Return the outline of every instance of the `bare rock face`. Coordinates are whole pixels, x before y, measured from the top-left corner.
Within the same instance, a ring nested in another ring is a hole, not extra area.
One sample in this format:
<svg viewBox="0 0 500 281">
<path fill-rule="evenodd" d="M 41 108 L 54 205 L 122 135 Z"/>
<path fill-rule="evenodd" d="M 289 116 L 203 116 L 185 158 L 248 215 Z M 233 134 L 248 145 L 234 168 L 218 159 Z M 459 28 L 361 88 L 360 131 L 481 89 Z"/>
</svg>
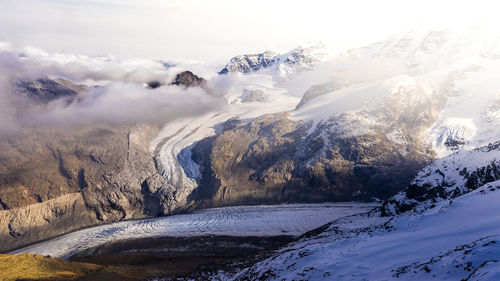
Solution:
<svg viewBox="0 0 500 281">
<path fill-rule="evenodd" d="M 99 223 L 94 214 L 88 211 L 81 193 L 70 193 L 38 204 L 34 204 L 15 209 L 0 211 L 0 251 L 5 251 L 47 238 L 63 234 L 69 231 L 85 227 Z"/>
<path fill-rule="evenodd" d="M 207 206 L 219 206 L 223 205 L 288 202 L 317 202 L 321 201 L 364 200 L 374 197 L 385 198 L 404 188 L 419 169 L 429 162 L 430 155 L 423 155 L 420 159 L 399 154 L 393 144 L 381 133 L 373 133 L 347 137 L 335 135 L 335 130 L 328 131 L 325 127 L 318 127 L 312 135 L 306 135 L 310 125 L 289 120 L 285 114 L 263 116 L 248 123 L 234 120 L 227 123 L 224 132 L 217 136 L 198 143 L 194 150 L 195 158 L 202 168 L 203 175 L 200 186 L 191 196 L 191 200 L 196 200 Z"/>
<path fill-rule="evenodd" d="M 159 173 L 154 153 L 149 150 L 150 141 L 157 135 L 159 128 L 154 124 L 139 124 L 114 126 L 96 124 L 83 127 L 40 128 L 24 127 L 8 132 L 0 132 L 0 213 L 0 240 L 7 241 L 0 246 L 0 251 L 5 251 L 24 244 L 51 237 L 86 226 L 113 222 L 126 219 L 135 219 L 170 214 L 185 206 L 174 200 L 173 189 Z M 45 104 L 58 99 L 63 99 L 72 102 L 84 88 L 62 79 L 52 80 L 47 78 L 34 81 L 19 81 L 12 91 L 22 108 L 38 107 L 43 108 Z"/>
<path fill-rule="evenodd" d="M 295 164 L 291 161 L 296 150 L 295 142 L 302 132 L 298 128 L 300 124 L 291 122 L 283 115 L 279 114 L 261 117 L 247 124 L 237 120 L 231 120 L 225 123 L 224 132 L 213 138 L 209 138 L 199 143 L 194 149 L 194 157 L 199 163 L 202 168 L 203 176 L 200 187 L 192 194 L 191 199 L 205 201 L 209 205 L 215 206 L 222 205 L 232 205 L 242 203 L 277 202 L 283 202 L 284 196 L 282 189 L 285 180 L 291 179 L 291 174 L 295 169 Z"/>
<path fill-rule="evenodd" d="M 297 105 L 295 109 L 296 110 L 300 109 L 303 106 L 312 100 L 319 97 L 331 92 L 338 90 L 347 85 L 348 83 L 344 81 L 330 81 L 332 82 L 328 82 L 310 87 L 304 94 L 300 101 Z"/>
<path fill-rule="evenodd" d="M 198 189 L 189 198 L 208 206 L 239 204 L 274 203 L 300 201 L 304 202 L 358 200 L 367 200 L 373 197 L 385 199 L 406 187 L 418 171 L 434 159 L 434 152 L 425 142 L 422 133 L 434 123 L 443 104 L 442 100 L 438 99 L 424 88 L 417 85 L 406 88 L 398 88 L 375 106 L 333 115 L 313 126 L 312 122 L 300 122 L 289 119 L 286 113 L 265 115 L 250 121 L 228 120 L 220 134 L 200 141 L 193 150 L 193 159 L 199 164 L 202 175 Z M 320 95 L 334 86 L 323 87 L 316 92 Z M 313 99 L 317 95 L 312 92 Z"/>
<path fill-rule="evenodd" d="M 206 80 L 202 78 L 197 76 L 191 72 L 189 71 L 185 71 L 176 75 L 175 80 L 170 84 L 180 86 L 187 88 L 194 87 L 202 87 L 206 84 Z"/>
<path fill-rule="evenodd" d="M 115 127 L 98 125 L 78 129 L 51 131 L 47 130 L 37 131 L 27 129 L 14 136 L 0 136 L 0 196 L 2 207 L 9 215 L 7 221 L 0 225 L 0 231 L 7 233 L 17 242 L 8 243 L 1 250 L 7 250 L 10 245 L 19 245 L 50 237 L 88 225 L 113 222 L 125 219 L 134 219 L 168 214 L 181 207 L 172 199 L 172 190 L 163 177 L 159 175 L 149 145 L 151 138 L 156 135 L 158 128 L 152 125 L 139 125 Z M 59 202 L 69 194 L 77 194 L 80 198 L 78 210 L 73 211 L 60 207 L 44 209 L 47 202 Z M 19 211 L 26 207 L 39 208 L 39 215 L 28 224 L 22 223 L 25 215 Z M 50 221 L 50 227 L 43 231 L 37 231 L 37 224 L 46 220 Z M 74 225 L 63 223 L 67 220 L 75 220 Z M 78 222 L 80 216 L 85 216 L 85 220 Z M 45 212 L 54 213 L 47 218 Z"/>
</svg>

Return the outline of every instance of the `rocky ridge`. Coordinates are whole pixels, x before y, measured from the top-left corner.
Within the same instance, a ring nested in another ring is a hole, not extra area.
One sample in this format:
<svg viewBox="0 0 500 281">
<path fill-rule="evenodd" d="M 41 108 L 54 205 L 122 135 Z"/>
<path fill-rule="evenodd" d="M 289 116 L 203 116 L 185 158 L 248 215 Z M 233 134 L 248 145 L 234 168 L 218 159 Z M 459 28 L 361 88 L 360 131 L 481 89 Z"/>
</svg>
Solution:
<svg viewBox="0 0 500 281">
<path fill-rule="evenodd" d="M 461 151 L 444 158 L 437 160 L 420 171 L 405 190 L 395 195 L 384 203 L 383 210 L 383 215 L 394 215 L 410 211 L 419 213 L 434 207 L 440 202 L 455 198 L 471 192 L 482 186 L 500 180 L 500 142 L 496 142 L 471 151 Z"/>
<path fill-rule="evenodd" d="M 241 73 L 251 73 L 269 68 L 273 68 L 278 73 L 277 77 L 281 79 L 286 79 L 291 78 L 298 70 L 310 68 L 319 63 L 326 60 L 329 56 L 329 52 L 325 46 L 319 42 L 317 43 L 311 43 L 294 49 L 287 53 L 279 54 L 269 50 L 258 54 L 249 54 L 233 57 L 230 61 L 218 74 Z"/>
</svg>

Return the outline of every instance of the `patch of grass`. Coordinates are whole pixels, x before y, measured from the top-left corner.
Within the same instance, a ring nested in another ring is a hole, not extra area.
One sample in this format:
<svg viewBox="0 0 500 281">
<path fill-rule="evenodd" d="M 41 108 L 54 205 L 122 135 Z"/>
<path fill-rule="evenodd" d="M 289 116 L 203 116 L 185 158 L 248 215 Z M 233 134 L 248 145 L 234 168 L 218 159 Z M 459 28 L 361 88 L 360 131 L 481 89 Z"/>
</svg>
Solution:
<svg viewBox="0 0 500 281">
<path fill-rule="evenodd" d="M 4 254 L 0 254 L 0 280 L 4 281 L 15 280 L 72 280 L 103 270 L 103 266 L 87 263 L 71 262 L 61 259 L 31 254 L 10 255 Z"/>
</svg>

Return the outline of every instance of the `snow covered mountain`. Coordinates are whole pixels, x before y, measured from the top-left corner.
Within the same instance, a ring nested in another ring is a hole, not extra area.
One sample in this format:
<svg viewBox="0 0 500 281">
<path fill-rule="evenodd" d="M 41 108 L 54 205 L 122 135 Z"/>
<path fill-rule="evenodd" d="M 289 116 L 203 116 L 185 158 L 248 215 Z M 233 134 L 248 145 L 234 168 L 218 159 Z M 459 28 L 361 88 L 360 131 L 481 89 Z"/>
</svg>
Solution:
<svg viewBox="0 0 500 281">
<path fill-rule="evenodd" d="M 192 120 L 182 120 L 168 124 L 152 144 L 151 150 L 156 151 L 164 177 L 177 188 L 176 194 L 178 202 L 187 202 L 189 196 L 210 205 L 222 205 L 226 202 L 274 202 L 284 200 L 310 200 L 311 196 L 316 200 L 385 197 L 406 187 L 418 171 L 433 160 L 463 149 L 469 150 L 496 141 L 500 130 L 500 90 L 494 77 L 500 70 L 500 57 L 493 55 L 497 52 L 498 38 L 493 32 L 469 29 L 458 31 L 419 30 L 392 37 L 385 41 L 329 56 L 315 54 L 324 48 L 300 48 L 282 56 L 269 53 L 259 55 L 235 57 L 222 73 L 235 71 L 246 73 L 239 76 L 221 75 L 209 81 L 216 89 L 223 85 L 222 95 L 229 103 L 220 111 Z M 284 80 L 280 79 L 283 66 L 294 66 L 294 61 L 307 67 Z"/>
<path fill-rule="evenodd" d="M 309 69 L 315 65 L 328 59 L 331 55 L 331 51 L 326 48 L 322 43 L 318 42 L 301 46 L 284 54 L 278 54 L 269 50 L 259 54 L 252 54 L 240 55 L 232 58 L 228 64 L 218 73 L 221 74 L 226 74 L 234 72 L 247 73 L 259 71 L 268 68 L 272 68 L 271 72 L 275 72 L 275 77 L 282 80 L 291 78 L 297 72 L 305 69 Z"/>
<path fill-rule="evenodd" d="M 98 60 L 106 71 L 91 68 L 92 59 L 85 57 L 84 64 L 97 82 L 82 74 L 72 73 L 72 81 L 79 85 L 78 77 L 86 77 L 85 86 L 108 81 L 111 85 L 81 96 L 85 102 L 70 104 L 72 108 L 87 109 L 100 102 L 123 100 L 123 93 L 132 92 L 125 105 L 133 113 L 140 101 L 154 100 L 139 115 L 165 114 L 145 126 L 106 126 L 86 129 L 85 134 L 96 139 L 90 143 L 77 143 L 87 138 L 75 137 L 69 141 L 39 148 L 52 163 L 45 174 L 56 175 L 61 186 L 71 186 L 56 195 L 66 196 L 70 192 L 77 192 L 82 208 L 89 207 L 90 224 L 169 214 L 197 208 L 247 204 L 383 199 L 392 198 L 393 205 L 386 204 L 385 214 L 401 212 L 422 201 L 442 199 L 405 193 L 403 201 L 391 196 L 411 186 L 425 187 L 412 180 L 422 169 L 435 160 L 450 155 L 460 155 L 498 141 L 500 129 L 500 87 L 496 81 L 500 68 L 499 41 L 496 33 L 478 29 L 458 31 L 420 30 L 394 36 L 382 42 L 340 53 L 332 53 L 321 45 L 309 45 L 281 55 L 270 52 L 236 57 L 219 74 L 212 70 L 196 71 L 201 87 L 188 88 L 170 85 L 176 74 L 190 67 L 178 67 L 175 71 L 157 62 L 152 63 L 150 68 L 120 72 L 107 72 L 121 62 Z M 13 163 L 22 163 L 23 146 L 35 143 L 46 144 L 50 138 L 36 132 L 24 138 L 23 145 L 9 139 L 5 143 Z M 33 186 L 45 188 L 15 198 L 42 204 L 50 201 L 51 176 Z M 9 226 L 23 230 L 24 220 L 14 211 L 8 215 L 20 217 L 5 222 L 5 236 L 21 245 L 23 237 L 9 235 Z M 55 64 L 58 76 L 64 76 L 64 67 L 51 61 L 48 54 L 34 58 L 24 53 L 21 61 Z M 146 89 L 140 85 L 150 81 L 160 81 L 155 89 Z M 100 117 L 115 112 L 106 103 Z M 17 175 L 7 177 L 6 185 L 16 184 Z M 63 106 L 49 102 L 46 111 Z M 116 137 L 104 146 L 100 138 Z M 114 85 L 119 79 L 136 84 Z M 478 169 L 487 169 L 487 163 L 477 162 Z M 465 190 L 457 180 L 452 189 Z M 204 102 L 216 104 L 208 107 L 197 107 Z M 14 203 L 0 204 L 6 210 Z M 470 165 L 466 171 L 479 173 Z M 495 149 L 483 153 L 495 155 Z M 433 169 L 430 177 L 439 177 Z M 444 187 L 448 198 L 452 191 Z M 453 184 L 446 179 L 442 186 Z M 118 117 L 129 117 L 128 111 Z M 146 123 L 153 119 L 138 119 Z"/>
</svg>

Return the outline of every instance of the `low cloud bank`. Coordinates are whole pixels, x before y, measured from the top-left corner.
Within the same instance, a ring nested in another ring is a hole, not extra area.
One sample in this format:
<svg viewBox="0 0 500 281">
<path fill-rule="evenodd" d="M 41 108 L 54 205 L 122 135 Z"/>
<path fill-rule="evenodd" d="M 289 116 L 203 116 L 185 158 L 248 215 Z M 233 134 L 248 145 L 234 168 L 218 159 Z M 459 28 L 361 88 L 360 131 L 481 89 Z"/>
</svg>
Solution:
<svg viewBox="0 0 500 281">
<path fill-rule="evenodd" d="M 139 122 L 166 122 L 178 118 L 194 116 L 208 112 L 222 105 L 219 100 L 209 95 L 203 90 L 199 88 L 184 90 L 177 87 L 163 87 L 152 90 L 146 89 L 140 85 L 132 83 L 115 82 L 105 87 L 93 88 L 83 93 L 69 105 L 65 105 L 63 100 L 59 100 L 49 103 L 44 111 L 37 110 L 25 116 L 23 123 L 28 124 L 32 122 L 44 125 L 64 125 L 68 124 L 79 125 L 86 125 L 96 123 L 125 124 Z"/>
<path fill-rule="evenodd" d="M 222 106 L 224 102 L 199 88 L 183 89 L 176 86 L 161 87 L 153 90 L 145 88 L 142 84 L 151 81 L 157 81 L 167 84 L 172 81 L 176 74 L 190 66 L 151 60 L 135 59 L 122 61 L 111 57 L 92 58 L 70 54 L 48 54 L 41 50 L 29 47 L 19 48 L 3 43 L 0 47 L 0 132 L 28 126 L 74 126 L 104 123 L 113 124 L 125 124 L 143 122 L 155 122 L 164 123 L 179 118 L 200 115 Z M 19 80 L 34 80 L 47 77 L 62 78 L 78 84 L 85 84 L 90 87 L 70 101 L 66 98 L 57 99 L 46 104 L 38 104 L 25 97 L 14 94 L 16 85 Z"/>
</svg>

